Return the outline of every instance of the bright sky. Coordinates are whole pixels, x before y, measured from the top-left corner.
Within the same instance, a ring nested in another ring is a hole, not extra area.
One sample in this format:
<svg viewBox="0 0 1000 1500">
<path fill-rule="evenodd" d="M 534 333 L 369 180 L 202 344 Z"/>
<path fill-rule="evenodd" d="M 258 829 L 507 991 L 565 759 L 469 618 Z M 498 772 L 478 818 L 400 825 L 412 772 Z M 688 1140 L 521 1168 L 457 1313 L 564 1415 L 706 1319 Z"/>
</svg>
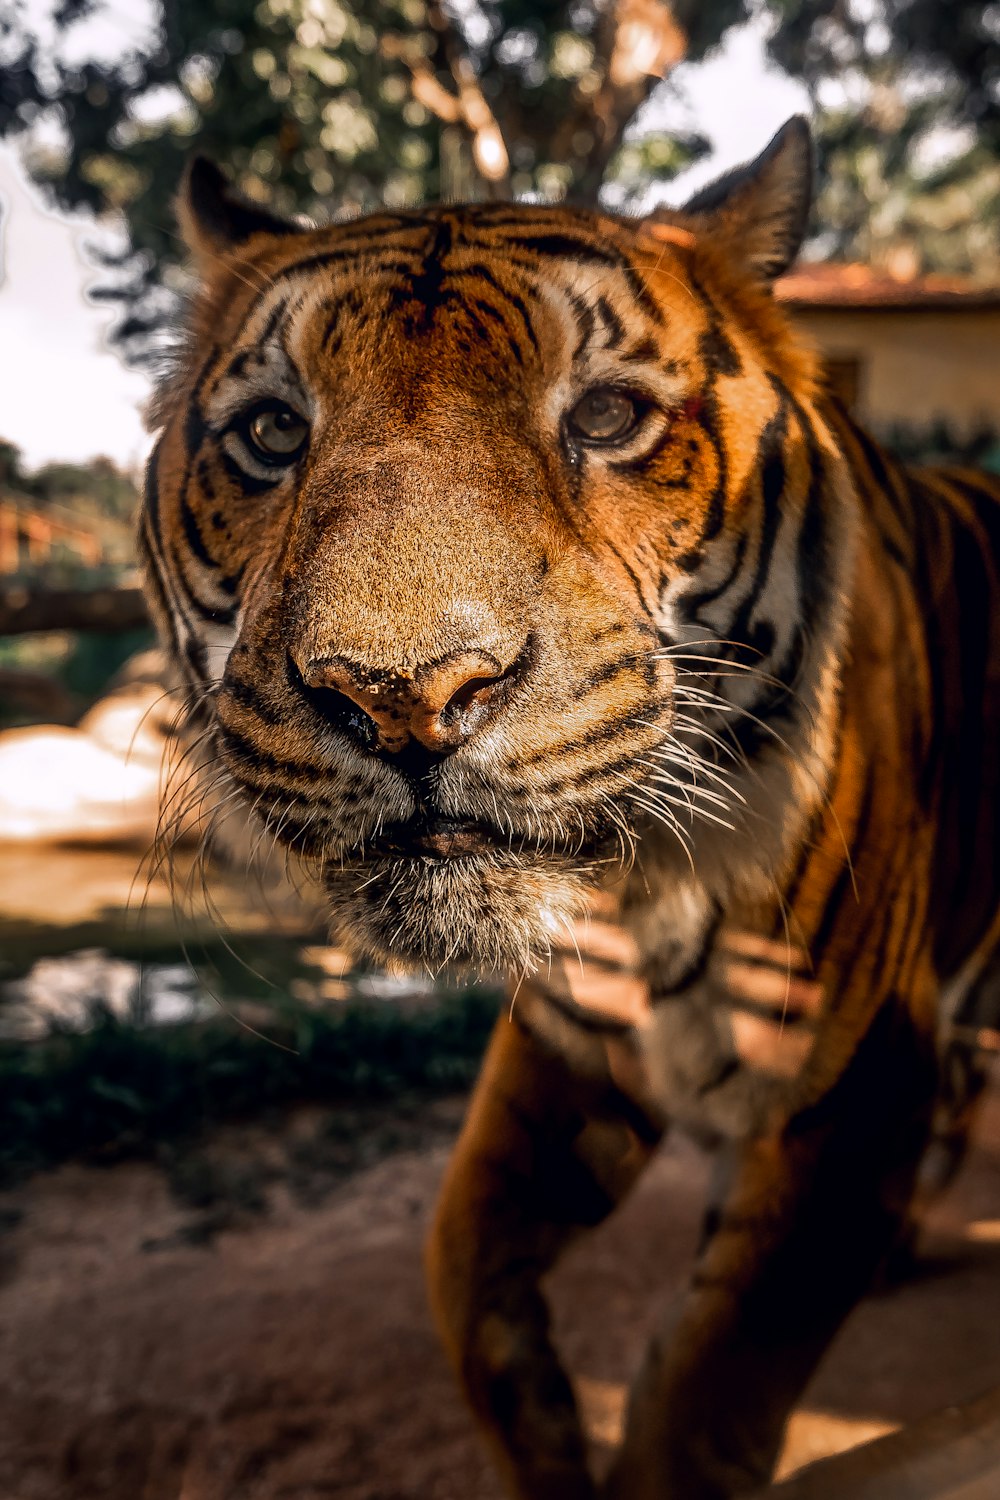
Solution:
<svg viewBox="0 0 1000 1500">
<path fill-rule="evenodd" d="M 106 345 L 107 328 L 113 317 L 105 307 L 86 301 L 86 289 L 99 274 L 85 259 L 88 222 L 48 212 L 25 180 L 12 146 L 0 146 L 0 247 L 0 341 L 4 353 L 0 397 L 0 436 L 21 446 L 29 468 L 52 459 L 81 460 L 103 453 L 130 467 L 142 459 L 148 442 L 138 410 L 149 392 L 146 378 L 125 368 Z M 675 203 L 711 176 L 756 154 L 785 119 L 808 106 L 803 88 L 765 65 L 759 28 L 749 27 L 732 34 L 717 56 L 698 66 L 684 65 L 673 76 L 685 95 L 686 109 L 668 106 L 668 118 L 699 128 L 713 143 L 712 161 L 701 163 L 670 188 Z"/>
</svg>

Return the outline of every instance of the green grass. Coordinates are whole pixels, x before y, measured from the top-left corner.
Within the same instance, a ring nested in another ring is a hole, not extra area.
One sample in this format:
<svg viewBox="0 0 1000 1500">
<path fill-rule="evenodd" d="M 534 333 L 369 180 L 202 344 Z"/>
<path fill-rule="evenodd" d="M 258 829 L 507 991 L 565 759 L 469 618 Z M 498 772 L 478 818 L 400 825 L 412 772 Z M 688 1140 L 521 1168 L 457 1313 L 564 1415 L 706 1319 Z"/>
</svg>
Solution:
<svg viewBox="0 0 1000 1500">
<path fill-rule="evenodd" d="M 0 1046 L 0 1180 L 15 1181 L 28 1173 L 76 1157 L 104 1161 L 155 1156 L 172 1143 L 191 1143 L 216 1125 L 311 1101 L 329 1106 L 456 1092 L 471 1084 L 497 1010 L 496 992 L 474 989 L 459 995 L 446 995 L 436 1007 L 410 1014 L 389 1004 L 352 1004 L 326 1009 L 283 1006 L 268 1023 L 269 1041 L 226 1018 L 172 1027 L 141 1029 L 106 1018 L 86 1033 L 55 1034 L 41 1041 Z"/>
</svg>

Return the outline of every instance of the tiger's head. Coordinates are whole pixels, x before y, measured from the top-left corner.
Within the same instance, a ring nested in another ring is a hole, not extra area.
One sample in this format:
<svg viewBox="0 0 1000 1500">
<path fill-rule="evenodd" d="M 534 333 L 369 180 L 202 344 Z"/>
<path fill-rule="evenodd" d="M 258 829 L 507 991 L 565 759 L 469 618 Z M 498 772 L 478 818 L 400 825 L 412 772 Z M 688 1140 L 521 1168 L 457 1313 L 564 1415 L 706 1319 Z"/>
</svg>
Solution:
<svg viewBox="0 0 1000 1500">
<path fill-rule="evenodd" d="M 790 121 L 758 160 L 700 194 L 682 211 L 642 221 L 548 205 L 481 204 L 386 213 L 315 229 L 287 223 L 237 197 L 214 166 L 198 159 L 188 172 L 179 210 L 199 281 L 186 343 L 161 395 L 140 538 L 154 613 L 209 728 L 217 754 L 250 811 L 286 843 L 319 859 L 336 927 L 357 947 L 386 960 L 514 965 L 545 949 L 601 881 L 620 873 L 639 846 L 641 870 L 710 858 L 715 826 L 740 817 L 712 717 L 724 699 L 760 722 L 760 695 L 821 676 L 817 642 L 836 607 L 832 592 L 810 581 L 831 532 L 816 478 L 813 365 L 792 340 L 769 285 L 795 254 L 807 216 L 811 149 L 805 123 Z M 745 823 L 748 846 L 767 839 Z"/>
</svg>

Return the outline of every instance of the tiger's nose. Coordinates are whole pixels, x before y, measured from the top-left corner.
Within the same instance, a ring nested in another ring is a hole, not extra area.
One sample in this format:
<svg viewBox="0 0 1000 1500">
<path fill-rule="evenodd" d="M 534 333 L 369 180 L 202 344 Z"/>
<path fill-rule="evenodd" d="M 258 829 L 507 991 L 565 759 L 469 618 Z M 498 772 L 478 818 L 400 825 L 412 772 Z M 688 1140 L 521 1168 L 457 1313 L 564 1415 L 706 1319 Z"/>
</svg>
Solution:
<svg viewBox="0 0 1000 1500">
<path fill-rule="evenodd" d="M 335 717 L 339 699 L 347 700 L 361 710 L 375 731 L 373 748 L 392 754 L 404 750 L 411 738 L 436 754 L 447 754 L 462 745 L 490 718 L 518 673 L 518 661 L 506 670 L 493 654 L 474 650 L 463 650 L 409 671 L 374 670 L 342 656 L 307 662 L 301 674 L 316 706 L 329 717 Z"/>
</svg>

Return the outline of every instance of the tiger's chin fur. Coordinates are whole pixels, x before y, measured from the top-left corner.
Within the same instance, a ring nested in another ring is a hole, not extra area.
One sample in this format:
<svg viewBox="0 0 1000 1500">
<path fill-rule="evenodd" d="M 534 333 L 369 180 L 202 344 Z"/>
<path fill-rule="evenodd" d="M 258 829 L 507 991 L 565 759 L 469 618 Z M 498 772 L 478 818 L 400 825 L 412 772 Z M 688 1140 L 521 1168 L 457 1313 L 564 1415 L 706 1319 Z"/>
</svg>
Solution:
<svg viewBox="0 0 1000 1500">
<path fill-rule="evenodd" d="M 583 912 L 594 885 L 574 861 L 548 856 L 531 860 L 500 847 L 490 852 L 444 859 L 402 858 L 374 859 L 356 867 L 327 864 L 323 876 L 335 931 L 355 949 L 391 967 L 418 966 L 437 972 L 448 964 L 485 972 L 518 973 L 530 970 L 551 951 L 555 943 L 565 942 L 573 920 Z"/>
</svg>

